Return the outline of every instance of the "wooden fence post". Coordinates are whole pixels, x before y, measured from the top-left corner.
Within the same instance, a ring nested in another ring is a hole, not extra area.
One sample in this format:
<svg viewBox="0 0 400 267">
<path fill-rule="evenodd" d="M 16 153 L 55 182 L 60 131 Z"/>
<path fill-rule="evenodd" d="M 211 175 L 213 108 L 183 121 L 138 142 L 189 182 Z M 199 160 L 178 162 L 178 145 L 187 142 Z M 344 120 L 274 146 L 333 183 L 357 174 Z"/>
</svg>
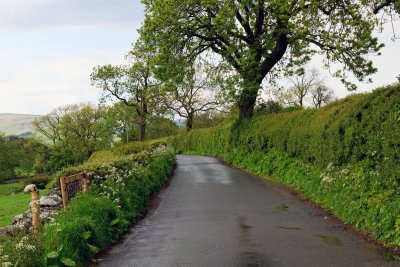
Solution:
<svg viewBox="0 0 400 267">
<path fill-rule="evenodd" d="M 68 193 L 67 193 L 65 177 L 61 177 L 60 180 L 60 184 L 62 193 L 62 197 L 64 209 L 66 209 L 68 204 Z"/>
<path fill-rule="evenodd" d="M 37 189 L 36 185 L 32 184 L 28 185 L 24 188 L 24 193 L 31 193 L 31 203 L 32 219 L 33 233 L 35 234 L 39 233 L 41 229 L 40 216 L 40 195 Z"/>
<path fill-rule="evenodd" d="M 89 183 L 88 178 L 87 170 L 85 170 L 83 174 L 83 192 L 85 192 L 85 194 L 88 190 Z"/>
<path fill-rule="evenodd" d="M 38 191 L 33 191 L 32 194 L 32 209 L 31 207 L 32 213 L 32 218 L 33 232 L 34 234 L 38 234 L 39 233 L 41 229 L 40 216 L 40 195 Z"/>
</svg>

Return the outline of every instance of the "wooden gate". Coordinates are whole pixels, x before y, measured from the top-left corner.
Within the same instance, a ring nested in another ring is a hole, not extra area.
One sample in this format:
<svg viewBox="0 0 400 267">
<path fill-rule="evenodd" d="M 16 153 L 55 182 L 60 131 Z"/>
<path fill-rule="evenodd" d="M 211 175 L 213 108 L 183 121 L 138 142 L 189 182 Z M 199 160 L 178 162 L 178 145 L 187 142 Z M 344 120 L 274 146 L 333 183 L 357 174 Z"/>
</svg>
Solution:
<svg viewBox="0 0 400 267">
<path fill-rule="evenodd" d="M 86 171 L 77 174 L 65 177 L 61 177 L 60 180 L 64 210 L 68 205 L 68 203 L 70 199 L 74 197 L 77 193 L 82 191 L 85 192 L 88 190 L 89 183 L 89 179 Z"/>
</svg>

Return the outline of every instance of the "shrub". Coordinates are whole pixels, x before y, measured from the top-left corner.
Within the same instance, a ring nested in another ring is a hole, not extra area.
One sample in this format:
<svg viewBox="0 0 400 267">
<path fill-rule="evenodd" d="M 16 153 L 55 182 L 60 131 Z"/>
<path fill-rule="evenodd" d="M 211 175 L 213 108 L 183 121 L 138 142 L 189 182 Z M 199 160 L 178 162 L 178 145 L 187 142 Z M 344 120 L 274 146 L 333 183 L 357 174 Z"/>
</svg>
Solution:
<svg viewBox="0 0 400 267">
<path fill-rule="evenodd" d="M 65 152 L 60 152 L 53 155 L 51 157 L 48 162 L 46 167 L 46 171 L 49 173 L 54 173 L 58 171 L 67 166 L 72 165 L 76 163 L 76 159 L 74 157 L 72 152 L 68 151 L 63 151 Z"/>
<path fill-rule="evenodd" d="M 24 187 L 25 186 L 31 184 L 35 184 L 38 189 L 45 189 L 47 184 L 51 181 L 52 177 L 51 176 L 43 175 L 36 175 L 38 176 L 31 177 L 23 180 Z"/>
<path fill-rule="evenodd" d="M 113 234 L 119 230 L 115 228 L 119 226 L 114 222 L 118 217 L 119 210 L 115 203 L 107 198 L 94 194 L 80 194 L 73 199 L 70 204 L 67 211 L 64 211 L 56 218 L 55 222 L 46 225 L 44 232 L 46 238 L 44 243 L 46 259 L 48 265 L 61 263 L 67 259 L 76 264 L 81 265 L 96 254 L 100 250 L 110 243 L 116 236 Z"/>
<path fill-rule="evenodd" d="M 289 106 L 282 108 L 282 110 L 280 111 L 285 112 L 290 112 L 300 110 L 304 110 L 304 107 L 299 105 L 292 105 L 294 106 Z"/>
<path fill-rule="evenodd" d="M 281 112 L 283 109 L 283 108 L 280 103 L 272 100 L 269 100 L 265 102 L 260 104 L 256 109 L 256 113 L 259 114 L 273 114 Z"/>
</svg>

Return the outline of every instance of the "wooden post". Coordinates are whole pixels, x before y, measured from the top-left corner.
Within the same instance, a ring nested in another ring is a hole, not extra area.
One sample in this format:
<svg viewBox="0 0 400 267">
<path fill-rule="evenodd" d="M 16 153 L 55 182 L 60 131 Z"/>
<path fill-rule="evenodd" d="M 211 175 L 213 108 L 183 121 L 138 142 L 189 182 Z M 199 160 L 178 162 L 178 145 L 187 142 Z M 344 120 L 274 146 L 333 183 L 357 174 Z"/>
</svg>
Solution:
<svg viewBox="0 0 400 267">
<path fill-rule="evenodd" d="M 65 177 L 61 177 L 60 179 L 60 183 L 62 195 L 64 209 L 66 209 L 68 204 L 68 194 L 66 188 L 66 184 Z"/>
<path fill-rule="evenodd" d="M 38 234 L 39 233 L 41 229 L 40 216 L 40 196 L 39 192 L 35 190 L 31 193 L 32 199 L 32 208 L 31 206 L 32 214 L 32 218 L 33 232 L 34 234 Z"/>
<path fill-rule="evenodd" d="M 38 191 L 36 185 L 32 184 L 25 186 L 24 190 L 24 193 L 31 193 L 31 205 L 32 217 L 33 233 L 35 234 L 39 233 L 41 228 L 40 219 L 40 196 Z"/>
<path fill-rule="evenodd" d="M 83 174 L 83 192 L 85 192 L 85 194 L 88 190 L 89 182 L 87 172 L 87 170 L 85 170 Z"/>
</svg>

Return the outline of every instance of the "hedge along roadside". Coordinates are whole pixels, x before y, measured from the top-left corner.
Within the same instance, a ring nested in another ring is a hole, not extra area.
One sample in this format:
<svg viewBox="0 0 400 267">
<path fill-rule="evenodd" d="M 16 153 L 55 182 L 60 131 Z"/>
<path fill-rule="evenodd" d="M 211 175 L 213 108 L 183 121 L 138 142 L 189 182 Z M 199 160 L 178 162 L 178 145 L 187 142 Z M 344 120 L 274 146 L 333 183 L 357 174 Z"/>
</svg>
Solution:
<svg viewBox="0 0 400 267">
<path fill-rule="evenodd" d="M 34 237 L 30 236 L 2 237 L 0 248 L 0 266 L 46 266 L 52 265 L 61 266 L 81 266 L 88 262 L 96 253 L 105 248 L 133 223 L 141 214 L 145 205 L 151 196 L 164 184 L 174 167 L 174 152 L 162 142 L 144 147 L 138 154 L 124 155 L 114 152 L 117 160 L 113 161 L 110 153 L 106 153 L 108 163 L 95 164 L 91 163 L 84 167 L 90 166 L 89 170 L 93 178 L 89 192 L 85 194 L 81 193 L 72 199 L 66 211 L 61 211 L 53 222 L 46 224 L 41 235 Z M 64 172 L 72 172 L 71 168 Z"/>
<path fill-rule="evenodd" d="M 223 158 L 227 163 L 235 165 L 270 179 L 275 182 L 288 185 L 319 204 L 347 223 L 351 224 L 361 231 L 370 235 L 387 246 L 396 247 L 400 246 L 400 192 L 399 188 L 400 174 L 400 84 L 376 89 L 373 93 L 353 95 L 318 110 L 312 109 L 276 114 L 256 116 L 250 120 L 236 121 L 227 121 L 214 128 L 195 130 L 187 134 L 170 139 L 170 143 L 180 152 L 215 156 Z"/>
</svg>

